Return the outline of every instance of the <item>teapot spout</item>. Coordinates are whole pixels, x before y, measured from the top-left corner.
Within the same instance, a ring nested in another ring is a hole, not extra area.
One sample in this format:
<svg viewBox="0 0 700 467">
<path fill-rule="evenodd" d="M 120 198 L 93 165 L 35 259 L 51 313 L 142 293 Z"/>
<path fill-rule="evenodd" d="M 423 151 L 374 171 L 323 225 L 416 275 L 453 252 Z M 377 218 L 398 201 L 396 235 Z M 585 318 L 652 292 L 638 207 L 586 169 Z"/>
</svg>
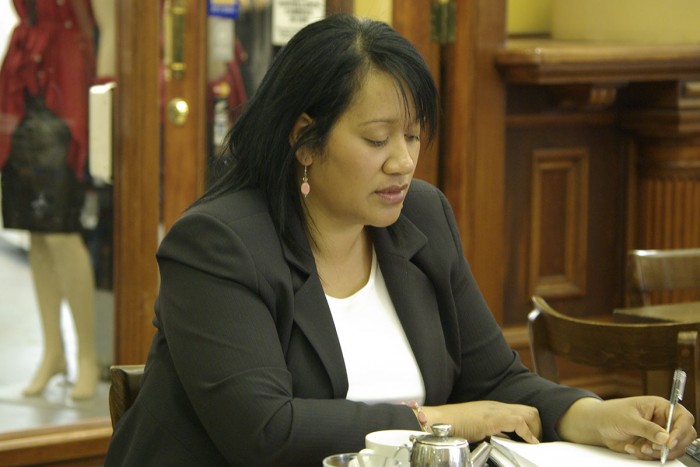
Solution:
<svg viewBox="0 0 700 467">
<path fill-rule="evenodd" d="M 485 466 L 492 448 L 491 444 L 486 441 L 484 441 L 477 446 L 470 454 L 469 458 L 470 462 L 470 467 L 481 467 Z"/>
</svg>

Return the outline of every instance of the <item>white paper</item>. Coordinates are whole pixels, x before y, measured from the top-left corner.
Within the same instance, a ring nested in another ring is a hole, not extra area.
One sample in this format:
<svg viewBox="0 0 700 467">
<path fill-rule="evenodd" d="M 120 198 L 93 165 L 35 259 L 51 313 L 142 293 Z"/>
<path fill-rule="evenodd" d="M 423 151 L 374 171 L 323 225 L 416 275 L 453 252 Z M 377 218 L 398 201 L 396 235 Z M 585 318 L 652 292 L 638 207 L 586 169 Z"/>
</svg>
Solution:
<svg viewBox="0 0 700 467">
<path fill-rule="evenodd" d="M 659 461 L 640 460 L 624 453 L 619 453 L 603 447 L 591 446 L 566 442 L 549 442 L 537 444 L 531 444 L 499 438 L 492 438 L 492 443 L 497 443 L 516 455 L 528 461 L 538 467 L 592 467 L 647 467 L 659 465 Z M 665 467 L 685 467 L 679 460 L 670 460 L 666 462 Z"/>
</svg>

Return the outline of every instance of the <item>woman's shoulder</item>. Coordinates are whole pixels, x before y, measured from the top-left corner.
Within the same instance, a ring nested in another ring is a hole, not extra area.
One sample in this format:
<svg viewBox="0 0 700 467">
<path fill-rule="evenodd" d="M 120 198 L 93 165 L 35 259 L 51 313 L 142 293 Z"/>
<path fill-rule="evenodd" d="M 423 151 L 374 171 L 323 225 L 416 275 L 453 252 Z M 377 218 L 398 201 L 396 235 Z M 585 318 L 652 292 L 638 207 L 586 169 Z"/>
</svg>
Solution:
<svg viewBox="0 0 700 467">
<path fill-rule="evenodd" d="M 198 268 L 205 268 L 214 275 L 228 276 L 232 273 L 230 265 L 231 258 L 235 258 L 242 270 L 252 270 L 254 263 L 268 256 L 278 262 L 281 254 L 280 242 L 263 196 L 254 190 L 241 190 L 203 199 L 188 209 L 168 231 L 160 244 L 157 255 L 159 259 L 170 258 Z"/>
<path fill-rule="evenodd" d="M 246 243 L 254 243 L 258 240 L 264 238 L 277 239 L 276 231 L 265 199 L 258 190 L 249 189 L 224 193 L 210 198 L 203 198 L 186 210 L 170 229 L 166 235 L 166 240 L 170 237 L 188 237 L 196 239 L 207 238 L 229 238 L 236 237 Z"/>
<path fill-rule="evenodd" d="M 183 218 L 200 215 L 209 216 L 213 217 L 224 223 L 230 223 L 256 216 L 263 215 L 269 215 L 269 208 L 263 196 L 258 189 L 245 189 L 241 190 L 231 191 L 208 198 L 203 198 L 191 206 L 188 210 L 183 213 Z"/>
</svg>

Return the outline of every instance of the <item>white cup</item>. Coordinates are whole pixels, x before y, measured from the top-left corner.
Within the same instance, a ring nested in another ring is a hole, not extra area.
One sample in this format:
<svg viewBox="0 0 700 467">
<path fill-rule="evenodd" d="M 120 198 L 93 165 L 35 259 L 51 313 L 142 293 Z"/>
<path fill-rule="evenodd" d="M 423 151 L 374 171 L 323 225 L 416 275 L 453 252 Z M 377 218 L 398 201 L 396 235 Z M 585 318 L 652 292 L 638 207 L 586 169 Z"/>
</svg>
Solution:
<svg viewBox="0 0 700 467">
<path fill-rule="evenodd" d="M 366 449 L 362 449 L 361 453 L 373 453 L 399 460 L 404 467 L 408 467 L 410 463 L 410 454 L 412 443 L 410 438 L 412 435 L 417 436 L 422 436 L 427 434 L 421 431 L 407 430 L 383 430 L 370 433 L 366 435 L 365 440 Z"/>
</svg>

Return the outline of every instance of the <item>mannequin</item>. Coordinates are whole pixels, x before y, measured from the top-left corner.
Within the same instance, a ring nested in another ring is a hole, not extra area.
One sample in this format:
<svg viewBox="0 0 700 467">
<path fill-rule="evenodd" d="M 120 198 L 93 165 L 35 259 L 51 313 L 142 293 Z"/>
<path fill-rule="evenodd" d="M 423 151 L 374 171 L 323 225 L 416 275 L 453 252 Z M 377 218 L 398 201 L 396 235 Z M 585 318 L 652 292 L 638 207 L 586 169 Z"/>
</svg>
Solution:
<svg viewBox="0 0 700 467">
<path fill-rule="evenodd" d="M 54 375 L 66 372 L 67 365 L 60 325 L 61 302 L 65 299 L 71 311 L 77 337 L 77 377 L 71 392 L 72 400 L 90 399 L 94 394 L 99 376 L 95 343 L 94 275 L 88 252 L 81 235 L 79 218 L 84 198 L 84 183 L 87 155 L 87 120 L 89 87 L 95 79 L 95 33 L 97 28 L 90 0 L 12 0 L 20 20 L 13 33 L 0 73 L 0 168 L 2 172 L 2 206 L 4 227 L 30 231 L 29 259 L 41 321 L 44 343 L 42 360 L 32 380 L 22 393 L 26 396 L 39 396 Z"/>
<path fill-rule="evenodd" d="M 29 261 L 33 277 L 37 301 L 40 311 L 44 342 L 42 361 L 31 382 L 22 393 L 27 396 L 36 396 L 41 394 L 53 375 L 66 372 L 66 361 L 60 323 L 61 302 L 65 298 L 71 310 L 78 342 L 77 378 L 71 392 L 71 397 L 75 400 L 89 399 L 93 396 L 99 375 L 95 344 L 94 277 L 87 250 L 80 233 L 54 233 L 48 234 L 31 232 L 30 237 Z"/>
</svg>

